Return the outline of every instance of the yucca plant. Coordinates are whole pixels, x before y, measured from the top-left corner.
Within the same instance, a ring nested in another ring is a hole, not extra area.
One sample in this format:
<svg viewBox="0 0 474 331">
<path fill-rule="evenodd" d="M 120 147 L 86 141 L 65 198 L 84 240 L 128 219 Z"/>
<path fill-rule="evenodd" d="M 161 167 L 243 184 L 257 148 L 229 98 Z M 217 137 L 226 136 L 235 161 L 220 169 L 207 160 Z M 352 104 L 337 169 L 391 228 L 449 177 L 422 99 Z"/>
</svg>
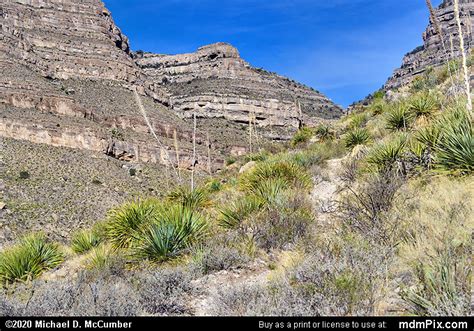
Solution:
<svg viewBox="0 0 474 331">
<path fill-rule="evenodd" d="M 260 198 L 256 196 L 252 195 L 248 195 L 243 198 L 232 202 L 220 209 L 220 217 L 218 220 L 218 224 L 224 228 L 229 229 L 233 229 L 237 227 L 249 216 L 253 213 L 261 209 L 265 205 L 264 201 Z"/>
<path fill-rule="evenodd" d="M 89 251 L 93 248 L 98 246 L 101 243 L 102 239 L 96 231 L 92 230 L 85 230 L 77 232 L 73 235 L 71 243 L 71 247 L 74 252 L 78 254 L 82 254 Z"/>
<path fill-rule="evenodd" d="M 168 200 L 174 203 L 178 203 L 184 207 L 189 208 L 193 210 L 199 209 L 206 206 L 209 202 L 209 198 L 208 193 L 205 188 L 196 188 L 192 190 L 188 187 L 180 187 L 167 195 Z"/>
<path fill-rule="evenodd" d="M 251 192 L 256 196 L 266 203 L 272 203 L 278 196 L 281 193 L 289 187 L 288 183 L 285 179 L 281 178 L 270 178 L 262 181 L 256 185 L 251 188 Z"/>
<path fill-rule="evenodd" d="M 58 245 L 47 241 L 46 237 L 42 234 L 35 234 L 23 238 L 20 243 L 0 253 L 0 281 L 5 284 L 17 281 L 26 281 L 31 280 L 39 276 L 43 272 L 56 267 L 63 262 L 64 256 Z"/>
<path fill-rule="evenodd" d="M 344 140 L 345 146 L 348 148 L 352 148 L 358 145 L 363 145 L 369 142 L 369 141 L 371 137 L 369 131 L 366 129 L 356 128 L 346 133 Z"/>
<path fill-rule="evenodd" d="M 467 117 L 464 121 L 455 125 L 448 125 L 442 132 L 438 142 L 435 147 L 435 161 L 438 167 L 442 169 L 442 170 L 466 173 L 472 173 L 474 170 L 474 132 L 472 123 Z"/>
<path fill-rule="evenodd" d="M 429 117 L 433 115 L 436 110 L 440 107 L 437 99 L 432 93 L 428 92 L 424 92 L 415 95 L 409 100 L 408 107 L 409 111 L 411 111 L 415 117 Z"/>
<path fill-rule="evenodd" d="M 112 244 L 113 248 L 125 248 L 130 247 L 133 242 L 142 228 L 153 221 L 162 208 L 162 204 L 158 201 L 154 199 L 150 199 L 146 200 L 141 200 L 130 202 L 111 210 L 108 214 L 106 223 L 104 227 L 106 235 L 109 240 Z"/>
<path fill-rule="evenodd" d="M 368 116 L 367 113 L 358 113 L 352 115 L 348 126 L 350 130 L 351 129 L 359 129 L 363 127 L 364 127 L 368 120 Z"/>
<path fill-rule="evenodd" d="M 397 162 L 403 169 L 396 169 L 404 172 L 404 162 L 402 157 L 406 147 L 407 139 L 406 135 L 400 135 L 395 138 L 389 141 L 381 143 L 374 147 L 369 153 L 366 160 L 369 164 L 374 165 L 376 169 L 380 171 L 393 169 L 393 168 Z"/>
<path fill-rule="evenodd" d="M 112 258 L 113 250 L 108 245 L 102 244 L 92 248 L 86 261 L 86 267 L 89 269 L 94 269 L 98 270 L 106 268 L 112 264 Z"/>
<path fill-rule="evenodd" d="M 138 242 L 134 249 L 134 255 L 139 258 L 154 261 L 164 261 L 175 257 L 179 255 L 196 243 L 200 241 L 206 236 L 208 228 L 207 221 L 200 215 L 194 211 L 181 205 L 173 205 L 164 210 L 149 226 L 140 233 Z"/>
<path fill-rule="evenodd" d="M 378 115 L 382 114 L 386 111 L 388 106 L 386 102 L 382 99 L 377 99 L 371 104 L 369 108 L 373 115 Z"/>
<path fill-rule="evenodd" d="M 394 106 L 391 110 L 387 112 L 386 119 L 386 128 L 392 131 L 403 130 L 405 131 L 409 129 L 411 124 L 413 120 L 413 115 L 410 111 L 407 105 L 403 103 L 398 103 L 400 104 Z"/>
<path fill-rule="evenodd" d="M 241 179 L 241 184 L 244 189 L 251 192 L 259 188 L 260 183 L 268 179 L 275 179 L 279 178 L 285 180 L 291 186 L 296 186 L 304 188 L 310 188 L 312 184 L 312 180 L 311 177 L 304 168 L 292 161 L 283 159 L 274 161 L 270 160 L 259 164 L 250 172 L 244 175 Z"/>
</svg>

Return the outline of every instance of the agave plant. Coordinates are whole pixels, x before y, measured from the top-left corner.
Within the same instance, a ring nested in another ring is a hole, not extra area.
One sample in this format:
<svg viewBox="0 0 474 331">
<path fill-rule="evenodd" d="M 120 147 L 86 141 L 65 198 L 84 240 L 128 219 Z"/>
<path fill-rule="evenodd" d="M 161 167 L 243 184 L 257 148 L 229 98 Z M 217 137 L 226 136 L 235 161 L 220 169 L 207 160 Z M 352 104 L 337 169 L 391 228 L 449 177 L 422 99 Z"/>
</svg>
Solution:
<svg viewBox="0 0 474 331">
<path fill-rule="evenodd" d="M 153 261 L 164 261 L 175 257 L 179 255 L 196 243 L 200 241 L 206 236 L 208 227 L 205 219 L 197 213 L 192 210 L 181 205 L 172 205 L 161 213 L 156 220 L 140 233 L 136 247 L 134 247 L 134 253 L 136 257 Z"/>
<path fill-rule="evenodd" d="M 322 124 L 318 126 L 315 131 L 316 136 L 322 141 L 332 140 L 335 136 L 335 133 L 334 133 L 329 125 Z"/>
<path fill-rule="evenodd" d="M 64 255 L 57 244 L 48 242 L 46 238 L 43 234 L 35 234 L 26 237 L 21 240 L 19 244 L 0 253 L 0 281 L 3 283 L 8 283 L 16 281 L 24 281 L 31 280 L 37 277 L 43 272 L 56 267 L 64 260 Z"/>
<path fill-rule="evenodd" d="M 364 129 L 357 128 L 350 131 L 346 134 L 344 138 L 345 146 L 348 148 L 352 148 L 358 145 L 363 145 L 367 143 L 370 139 L 370 134 L 368 130 Z"/>
<path fill-rule="evenodd" d="M 112 244 L 113 248 L 129 248 L 143 227 L 150 223 L 155 219 L 162 208 L 162 205 L 159 201 L 152 199 L 142 200 L 127 203 L 119 207 L 112 210 L 108 213 L 107 221 L 105 225 L 105 234 Z"/>
</svg>

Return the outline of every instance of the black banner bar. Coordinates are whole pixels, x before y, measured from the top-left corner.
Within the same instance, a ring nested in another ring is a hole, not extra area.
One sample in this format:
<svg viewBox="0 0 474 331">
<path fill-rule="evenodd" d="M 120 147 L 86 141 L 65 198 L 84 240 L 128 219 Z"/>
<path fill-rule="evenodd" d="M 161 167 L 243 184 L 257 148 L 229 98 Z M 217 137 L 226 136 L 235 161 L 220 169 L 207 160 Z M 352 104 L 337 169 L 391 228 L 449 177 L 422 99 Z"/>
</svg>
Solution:
<svg viewBox="0 0 474 331">
<path fill-rule="evenodd" d="M 223 329 L 260 330 L 264 331 L 273 330 L 393 330 L 473 330 L 474 325 L 472 317 L 102 317 L 0 317 L 0 331 L 11 330 L 91 330 L 95 329 L 106 330 L 138 330 L 159 329 L 177 329 L 216 328 Z"/>
</svg>

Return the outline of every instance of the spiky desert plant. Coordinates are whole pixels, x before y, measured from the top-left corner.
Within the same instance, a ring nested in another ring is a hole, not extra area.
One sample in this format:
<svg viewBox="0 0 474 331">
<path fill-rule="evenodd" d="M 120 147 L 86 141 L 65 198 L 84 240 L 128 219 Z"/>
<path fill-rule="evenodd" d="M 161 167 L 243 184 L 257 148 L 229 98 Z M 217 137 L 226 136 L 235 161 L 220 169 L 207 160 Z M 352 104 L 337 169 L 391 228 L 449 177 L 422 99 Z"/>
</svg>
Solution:
<svg viewBox="0 0 474 331">
<path fill-rule="evenodd" d="M 57 244 L 50 243 L 43 234 L 33 234 L 22 239 L 20 243 L 0 253 L 0 280 L 3 284 L 18 281 L 27 281 L 35 278 L 45 271 L 56 267 L 64 261 L 64 255 Z"/>
<path fill-rule="evenodd" d="M 378 115 L 382 114 L 386 111 L 388 106 L 386 102 L 382 99 L 376 99 L 370 106 L 369 108 L 373 115 Z"/>
<path fill-rule="evenodd" d="M 78 254 L 82 254 L 89 251 L 95 247 L 96 247 L 102 242 L 102 238 L 100 236 L 96 231 L 92 230 L 84 230 L 75 233 L 72 238 L 71 245 L 72 250 Z"/>
<path fill-rule="evenodd" d="M 199 209 L 206 206 L 209 202 L 209 195 L 204 187 L 200 188 L 196 188 L 192 191 L 187 187 L 182 187 L 182 186 L 169 193 L 167 197 L 169 201 L 180 204 L 184 207 L 194 210 Z"/>
<path fill-rule="evenodd" d="M 181 254 L 187 249 L 204 238 L 208 231 L 208 225 L 206 220 L 199 214 L 181 205 L 174 205 L 161 212 L 157 219 L 141 232 L 136 246 L 134 249 L 134 255 L 138 258 L 161 262 L 173 258 Z"/>
<path fill-rule="evenodd" d="M 262 181 L 257 185 L 256 185 L 251 188 L 251 192 L 256 196 L 266 203 L 270 204 L 275 201 L 278 196 L 289 187 L 289 183 L 283 178 L 270 178 Z"/>
<path fill-rule="evenodd" d="M 365 113 L 358 113 L 351 115 L 351 118 L 348 127 L 350 128 L 348 129 L 353 129 L 360 128 L 364 127 L 368 120 L 368 114 L 364 112 Z"/>
<path fill-rule="evenodd" d="M 86 261 L 86 267 L 89 269 L 94 269 L 98 270 L 103 269 L 111 265 L 112 261 L 113 249 L 108 245 L 102 244 L 92 248 L 90 252 Z"/>
<path fill-rule="evenodd" d="M 346 147 L 348 148 L 352 148 L 358 145 L 363 145 L 369 142 L 371 136 L 368 130 L 364 128 L 356 128 L 346 133 L 344 137 L 344 142 Z"/>
<path fill-rule="evenodd" d="M 323 124 L 322 124 L 317 127 L 316 126 L 315 132 L 316 136 L 322 141 L 324 142 L 325 141 L 334 139 L 335 135 L 335 134 L 329 125 Z"/>
<path fill-rule="evenodd" d="M 430 125 L 417 131 L 414 136 L 416 140 L 432 150 L 434 149 L 438 142 L 440 137 L 441 131 L 438 126 L 434 125 Z"/>
<path fill-rule="evenodd" d="M 403 168 L 403 162 L 402 157 L 405 150 L 406 145 L 407 141 L 407 135 L 402 134 L 388 141 L 380 143 L 373 148 L 369 153 L 366 159 L 368 163 L 374 166 L 377 170 L 382 171 L 392 170 L 396 163 L 401 163 Z M 396 169 L 399 170 L 404 170 L 402 169 Z"/>
<path fill-rule="evenodd" d="M 440 137 L 435 147 L 435 161 L 439 168 L 443 170 L 467 173 L 472 173 L 474 170 L 474 134 L 473 125 L 467 114 L 464 120 L 453 120 L 453 122 L 444 124 L 446 125 L 442 130 Z"/>
<path fill-rule="evenodd" d="M 282 159 L 284 160 L 270 160 L 259 164 L 251 171 L 243 175 L 240 182 L 243 189 L 251 192 L 257 189 L 262 182 L 268 179 L 276 179 L 278 178 L 286 180 L 290 186 L 296 186 L 304 188 L 310 188 L 312 183 L 311 177 L 305 169 L 294 162 Z"/>
<path fill-rule="evenodd" d="M 224 228 L 229 229 L 233 229 L 237 227 L 249 216 L 253 213 L 261 209 L 264 205 L 264 201 L 258 197 L 253 195 L 247 195 L 245 197 L 229 203 L 220 209 L 220 216 L 218 220 L 218 224 Z"/>
<path fill-rule="evenodd" d="M 107 237 L 112 244 L 112 248 L 125 248 L 130 247 L 132 243 L 136 238 L 138 234 L 144 226 L 152 222 L 156 218 L 158 213 L 162 209 L 162 204 L 158 201 L 154 199 L 147 199 L 130 202 L 109 211 L 105 227 L 105 232 Z"/>
<path fill-rule="evenodd" d="M 410 111 L 408 106 L 404 103 L 400 103 L 395 105 L 391 110 L 387 112 L 386 119 L 386 128 L 392 131 L 403 130 L 408 130 L 411 124 L 413 119 L 413 115 Z"/>
<path fill-rule="evenodd" d="M 440 107 L 437 99 L 432 93 L 428 92 L 425 92 L 414 95 L 409 101 L 408 104 L 408 109 L 412 112 L 415 117 L 429 117 L 433 115 L 435 111 L 439 109 Z"/>
</svg>

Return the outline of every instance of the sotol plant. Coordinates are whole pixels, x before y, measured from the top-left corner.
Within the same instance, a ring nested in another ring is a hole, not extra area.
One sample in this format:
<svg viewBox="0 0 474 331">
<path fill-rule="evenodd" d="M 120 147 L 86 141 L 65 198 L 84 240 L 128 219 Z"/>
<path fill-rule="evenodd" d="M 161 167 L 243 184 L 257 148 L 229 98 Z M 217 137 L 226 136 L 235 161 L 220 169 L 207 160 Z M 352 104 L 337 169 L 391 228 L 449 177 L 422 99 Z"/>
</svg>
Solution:
<svg viewBox="0 0 474 331">
<path fill-rule="evenodd" d="M 46 238 L 43 234 L 35 234 L 26 237 L 21 240 L 19 244 L 0 253 L 0 281 L 3 283 L 10 283 L 16 281 L 26 281 L 31 280 L 37 277 L 43 272 L 56 267 L 64 260 L 64 255 L 57 244 L 48 242 Z"/>
<path fill-rule="evenodd" d="M 363 145 L 369 142 L 370 138 L 370 134 L 368 130 L 366 129 L 357 128 L 350 131 L 346 134 L 344 138 L 345 146 L 348 148 L 352 148 L 358 145 Z"/>
<path fill-rule="evenodd" d="M 80 231 L 74 234 L 71 243 L 71 247 L 74 252 L 78 254 L 82 254 L 89 251 L 95 247 L 96 247 L 101 243 L 102 239 L 96 231 L 92 230 L 83 230 L 85 231 Z"/>
</svg>

